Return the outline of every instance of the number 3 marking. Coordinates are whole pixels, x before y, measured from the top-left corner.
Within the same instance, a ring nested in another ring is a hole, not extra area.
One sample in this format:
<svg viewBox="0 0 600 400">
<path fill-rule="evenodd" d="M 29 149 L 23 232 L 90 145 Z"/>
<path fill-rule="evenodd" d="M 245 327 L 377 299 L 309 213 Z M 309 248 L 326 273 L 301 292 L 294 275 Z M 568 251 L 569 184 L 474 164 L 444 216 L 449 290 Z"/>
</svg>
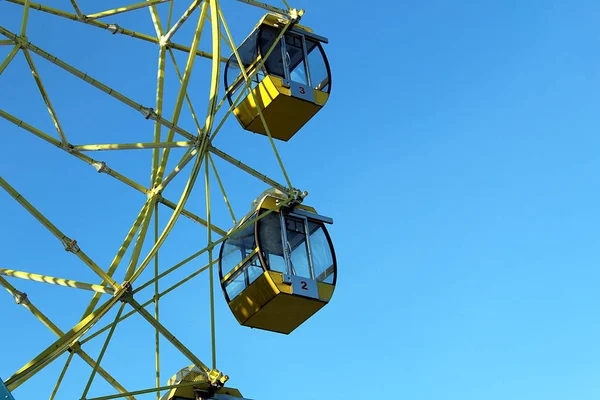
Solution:
<svg viewBox="0 0 600 400">
<path fill-rule="evenodd" d="M 301 281 L 301 286 L 302 290 L 308 290 L 307 286 L 307 282 L 305 281 Z"/>
<path fill-rule="evenodd" d="M 304 88 L 305 87 L 299 87 L 299 90 L 301 94 L 305 94 L 306 92 Z"/>
</svg>

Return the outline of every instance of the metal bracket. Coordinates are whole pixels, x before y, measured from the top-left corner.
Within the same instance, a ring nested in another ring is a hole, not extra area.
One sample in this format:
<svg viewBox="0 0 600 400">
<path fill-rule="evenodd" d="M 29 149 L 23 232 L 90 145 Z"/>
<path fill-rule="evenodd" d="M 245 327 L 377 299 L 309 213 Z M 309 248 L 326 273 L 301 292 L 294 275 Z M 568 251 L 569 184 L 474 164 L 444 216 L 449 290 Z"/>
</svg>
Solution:
<svg viewBox="0 0 600 400">
<path fill-rule="evenodd" d="M 139 111 L 141 112 L 145 119 L 157 120 L 158 119 L 158 115 L 156 113 L 153 108 L 143 107 L 143 105 Z"/>
<path fill-rule="evenodd" d="M 208 379 L 211 385 L 218 388 L 223 387 L 225 383 L 229 378 L 227 375 L 225 375 L 221 372 L 215 369 L 212 370 L 207 373 Z"/>
<path fill-rule="evenodd" d="M 118 33 L 120 34 L 124 32 L 123 28 L 116 24 L 110 24 L 109 26 L 108 24 L 107 30 L 110 31 L 113 35 Z"/>
<path fill-rule="evenodd" d="M 102 173 L 104 172 L 106 173 L 110 171 L 110 169 L 106 164 L 104 161 L 96 161 L 92 163 L 92 166 L 96 169 L 98 173 Z"/>
<path fill-rule="evenodd" d="M 16 304 L 21 305 L 26 305 L 30 304 L 30 302 L 26 293 L 22 292 L 17 292 L 14 296 L 14 297 Z"/>
<path fill-rule="evenodd" d="M 62 241 L 62 242 L 65 247 L 65 251 L 73 253 L 77 253 L 80 251 L 80 247 L 78 245 L 76 240 L 65 237 Z"/>
</svg>

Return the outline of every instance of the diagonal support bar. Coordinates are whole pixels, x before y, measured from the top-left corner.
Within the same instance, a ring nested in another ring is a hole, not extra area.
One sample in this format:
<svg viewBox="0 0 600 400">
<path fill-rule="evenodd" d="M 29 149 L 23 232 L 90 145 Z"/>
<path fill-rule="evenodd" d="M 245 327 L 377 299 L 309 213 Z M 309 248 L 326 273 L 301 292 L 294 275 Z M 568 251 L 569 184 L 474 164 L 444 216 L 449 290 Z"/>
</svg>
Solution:
<svg viewBox="0 0 600 400">
<path fill-rule="evenodd" d="M 44 216 L 18 192 L 1 177 L 0 178 L 0 187 L 4 189 L 9 194 L 43 225 L 56 237 L 62 242 L 66 250 L 73 253 L 79 258 L 99 276 L 115 289 L 120 288 L 120 286 L 82 251 L 77 244 L 75 240 L 70 239 Z"/>
<path fill-rule="evenodd" d="M 2 286 L 24 307 L 29 311 L 57 336 L 61 337 L 65 334 L 51 321 L 29 300 L 25 294 L 19 291 L 7 281 L 4 278 L 0 277 L 0 286 Z M 106 371 L 103 368 L 98 366 L 98 373 L 112 386 L 121 393 L 125 393 L 128 391 Z M 72 351 L 83 359 L 90 367 L 95 368 L 96 364 L 92 358 L 77 344 L 71 347 L 71 351 Z M 131 400 L 136 400 L 132 397 L 127 397 Z M 56 387 L 54 391 L 58 391 Z"/>
<path fill-rule="evenodd" d="M 102 18 L 119 14 L 159 4 L 167 2 L 172 0 L 149 0 L 139 3 L 132 4 L 128 6 L 121 7 L 97 13 L 86 15 L 86 19 L 91 20 Z"/>
<path fill-rule="evenodd" d="M 211 370 L 185 346 L 168 330 L 158 321 L 139 303 L 131 296 L 128 296 L 126 300 L 135 310 L 155 328 L 160 332 L 162 336 L 166 339 L 195 365 L 207 373 Z"/>
<path fill-rule="evenodd" d="M 96 292 L 106 294 L 114 294 L 115 290 L 113 288 L 100 285 L 85 283 L 67 279 L 59 278 L 38 274 L 13 270 L 0 268 L 0 275 L 28 280 L 36 281 L 37 282 L 53 284 L 66 287 L 77 288 Z"/>
</svg>

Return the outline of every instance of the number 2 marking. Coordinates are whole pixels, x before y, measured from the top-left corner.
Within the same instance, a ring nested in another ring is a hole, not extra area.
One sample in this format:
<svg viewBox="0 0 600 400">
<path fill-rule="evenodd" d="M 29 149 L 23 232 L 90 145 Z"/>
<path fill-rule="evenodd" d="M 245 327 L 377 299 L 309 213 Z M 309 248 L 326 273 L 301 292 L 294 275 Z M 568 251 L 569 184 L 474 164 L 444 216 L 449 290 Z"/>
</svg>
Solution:
<svg viewBox="0 0 600 400">
<path fill-rule="evenodd" d="M 301 281 L 301 286 L 302 290 L 308 290 L 307 283 L 306 281 Z"/>
</svg>

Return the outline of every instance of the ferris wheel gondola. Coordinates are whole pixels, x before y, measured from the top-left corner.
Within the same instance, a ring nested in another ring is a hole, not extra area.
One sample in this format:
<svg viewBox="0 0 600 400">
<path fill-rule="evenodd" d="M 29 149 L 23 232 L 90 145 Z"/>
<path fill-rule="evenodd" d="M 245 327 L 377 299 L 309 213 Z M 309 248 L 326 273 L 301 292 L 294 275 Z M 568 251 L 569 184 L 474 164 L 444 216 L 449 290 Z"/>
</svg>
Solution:
<svg viewBox="0 0 600 400">
<path fill-rule="evenodd" d="M 229 58 L 225 67 L 224 80 L 229 103 L 235 106 L 233 113 L 244 129 L 267 136 L 267 129 L 272 137 L 285 141 L 291 139 L 328 101 L 331 90 L 331 73 L 329 64 L 322 44 L 328 43 L 328 39 L 315 34 L 310 28 L 296 24 L 284 31 L 285 25 L 278 15 L 268 14 L 261 19 L 252 32 Z M 245 90 L 246 77 L 251 75 L 255 76 L 250 83 L 250 90 L 239 103 L 234 103 L 239 93 Z"/>
</svg>

